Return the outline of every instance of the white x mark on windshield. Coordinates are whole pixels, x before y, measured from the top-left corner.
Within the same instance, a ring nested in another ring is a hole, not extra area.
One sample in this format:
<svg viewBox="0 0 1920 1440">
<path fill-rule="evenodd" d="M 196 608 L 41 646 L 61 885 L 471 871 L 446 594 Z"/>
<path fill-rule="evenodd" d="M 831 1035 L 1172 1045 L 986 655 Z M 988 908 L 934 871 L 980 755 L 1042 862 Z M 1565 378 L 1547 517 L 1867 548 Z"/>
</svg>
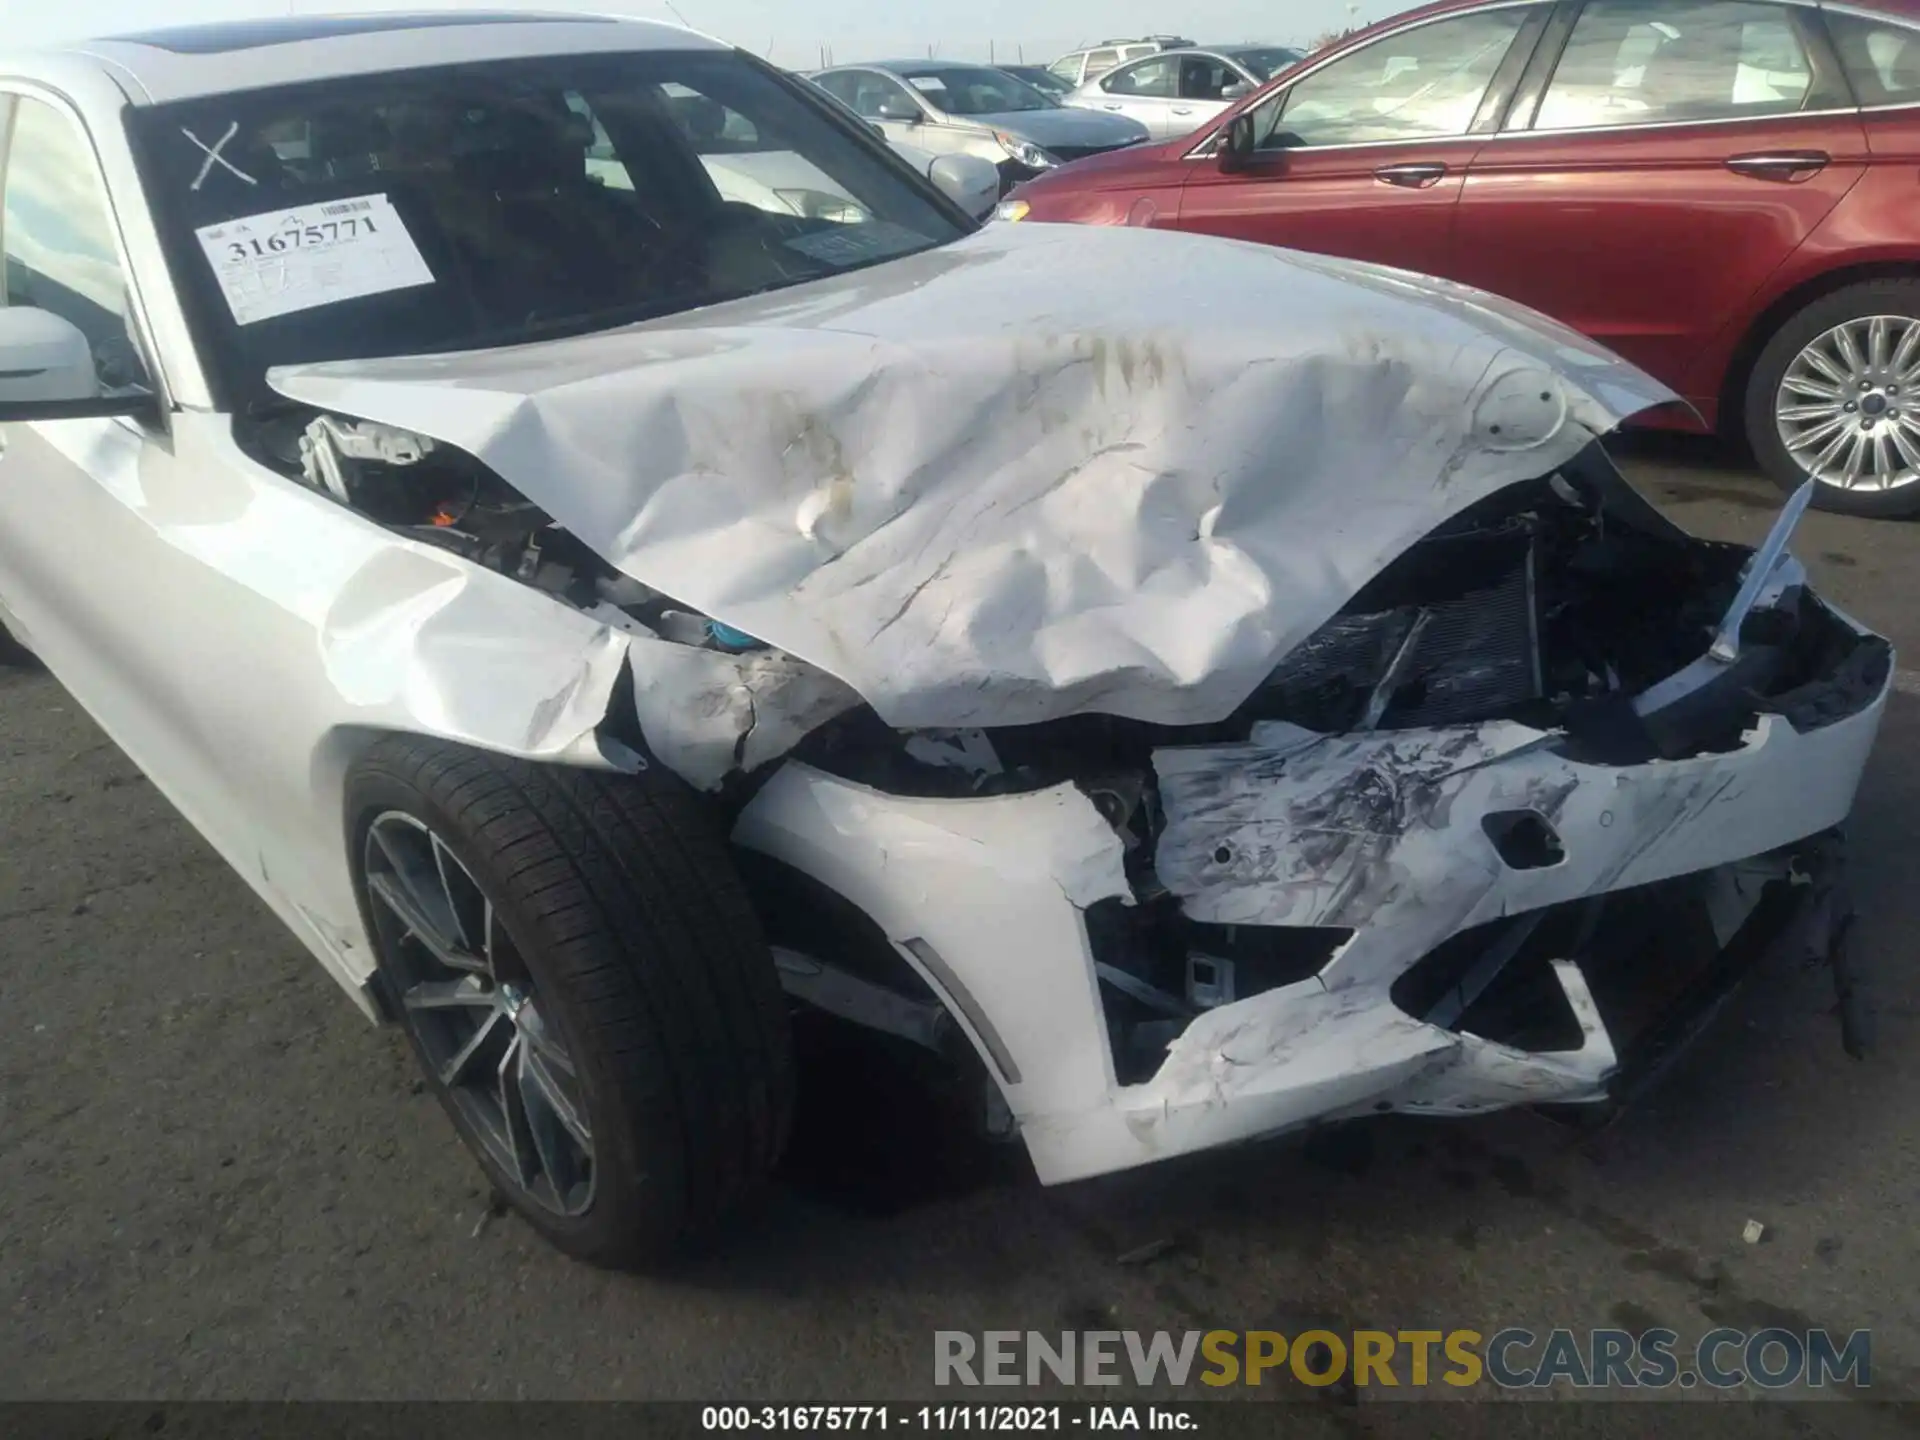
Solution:
<svg viewBox="0 0 1920 1440">
<path fill-rule="evenodd" d="M 249 185 L 256 185 L 257 181 L 224 157 L 221 152 L 237 133 L 239 124 L 232 121 L 219 139 L 210 147 L 190 129 L 182 128 L 183 135 L 204 153 L 206 158 L 190 186 L 191 190 L 198 191 L 216 164 L 224 168 Z"/>
</svg>

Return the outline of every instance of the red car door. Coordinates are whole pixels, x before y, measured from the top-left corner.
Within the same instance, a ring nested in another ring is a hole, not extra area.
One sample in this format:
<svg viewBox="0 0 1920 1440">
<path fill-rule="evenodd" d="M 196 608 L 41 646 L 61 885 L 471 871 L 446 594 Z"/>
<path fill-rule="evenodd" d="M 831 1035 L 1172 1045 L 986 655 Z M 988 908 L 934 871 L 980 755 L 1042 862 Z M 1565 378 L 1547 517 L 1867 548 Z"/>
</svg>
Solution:
<svg viewBox="0 0 1920 1440">
<path fill-rule="evenodd" d="M 1746 0 L 1587 0 L 1564 7 L 1521 88 L 1505 131 L 1485 144 L 1471 163 L 1458 213 L 1455 277 L 1536 307 L 1601 341 L 1677 388 L 1684 388 L 1694 361 L 1865 173 L 1867 150 L 1863 128 L 1811 8 Z M 1688 396 L 1712 410 L 1716 395 Z"/>
<path fill-rule="evenodd" d="M 1255 151 L 1238 169 L 1208 163 L 1195 167 L 1183 191 L 1179 228 L 1444 274 L 1453 253 L 1455 212 L 1468 168 L 1525 67 L 1553 7 L 1539 2 L 1418 19 L 1308 69 L 1252 109 Z"/>
</svg>

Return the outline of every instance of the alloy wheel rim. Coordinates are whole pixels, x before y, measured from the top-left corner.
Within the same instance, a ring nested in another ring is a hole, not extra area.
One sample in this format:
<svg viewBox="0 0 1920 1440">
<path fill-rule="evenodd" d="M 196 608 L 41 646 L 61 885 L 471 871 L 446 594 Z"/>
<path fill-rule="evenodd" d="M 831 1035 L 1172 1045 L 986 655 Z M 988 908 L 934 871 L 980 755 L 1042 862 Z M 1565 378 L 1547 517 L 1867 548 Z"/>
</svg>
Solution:
<svg viewBox="0 0 1920 1440">
<path fill-rule="evenodd" d="M 397 982 L 398 1000 L 428 1065 L 498 1166 L 541 1208 L 562 1216 L 578 1216 L 590 1207 L 594 1192 L 594 1150 L 583 1089 L 576 1064 L 549 1021 L 520 953 L 483 888 L 443 840 L 418 818 L 394 810 L 377 816 L 366 834 L 364 872 L 382 954 Z"/>
<path fill-rule="evenodd" d="M 1920 320 L 1896 316 L 1868 316 L 1838 324 L 1810 342 L 1788 366 L 1774 401 L 1777 431 L 1790 456 L 1818 482 L 1848 491 L 1890 491 L 1920 481 Z"/>
</svg>

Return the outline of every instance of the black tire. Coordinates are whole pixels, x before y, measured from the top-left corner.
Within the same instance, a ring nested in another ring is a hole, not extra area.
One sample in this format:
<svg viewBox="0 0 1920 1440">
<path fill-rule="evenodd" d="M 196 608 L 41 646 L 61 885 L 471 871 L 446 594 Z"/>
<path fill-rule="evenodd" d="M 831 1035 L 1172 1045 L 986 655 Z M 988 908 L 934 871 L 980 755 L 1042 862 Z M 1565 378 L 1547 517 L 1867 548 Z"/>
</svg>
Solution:
<svg viewBox="0 0 1920 1440">
<path fill-rule="evenodd" d="M 431 1064 L 412 1018 L 396 1005 L 432 1086 L 498 1191 L 554 1246 L 582 1261 L 615 1268 L 650 1268 L 696 1253 L 757 1200 L 786 1143 L 793 1109 L 793 1067 L 785 1004 L 769 950 L 715 821 L 694 791 L 661 770 L 630 777 L 530 764 L 416 737 L 394 736 L 377 742 L 348 775 L 346 803 L 356 888 L 391 996 L 396 967 L 375 923 L 367 876 L 367 836 L 376 817 L 399 811 L 438 835 L 487 897 L 577 1069 L 592 1130 L 592 1198 L 582 1214 L 564 1215 L 542 1207 L 487 1149 Z"/>
<path fill-rule="evenodd" d="M 1812 341 L 1845 322 L 1881 314 L 1920 320 L 1920 279 L 1894 278 L 1854 284 L 1812 302 L 1785 322 L 1761 351 L 1748 382 L 1743 409 L 1744 435 L 1763 471 L 1786 492 L 1796 491 L 1810 477 L 1781 440 L 1775 421 L 1776 396 L 1791 364 Z M 1864 517 L 1891 518 L 1920 513 L 1920 481 L 1887 490 L 1848 490 L 1836 484 L 1819 483 L 1812 503 L 1816 508 Z"/>
</svg>

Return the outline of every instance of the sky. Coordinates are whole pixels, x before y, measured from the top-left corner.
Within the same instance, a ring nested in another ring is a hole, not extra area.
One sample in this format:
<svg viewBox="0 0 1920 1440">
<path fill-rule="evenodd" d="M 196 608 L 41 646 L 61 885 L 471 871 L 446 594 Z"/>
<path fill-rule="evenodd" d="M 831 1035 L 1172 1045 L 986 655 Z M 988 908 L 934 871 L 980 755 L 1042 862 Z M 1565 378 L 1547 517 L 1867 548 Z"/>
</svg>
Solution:
<svg viewBox="0 0 1920 1440">
<path fill-rule="evenodd" d="M 470 6 L 454 0 L 203 0 L 0 0 L 0 36 L 9 47 L 134 31 L 167 24 L 273 15 L 361 10 L 455 8 L 508 9 L 572 8 L 674 20 L 676 8 L 684 23 L 792 67 L 815 66 L 828 45 L 836 62 L 925 55 L 931 44 L 941 58 L 1044 62 L 1085 43 L 1114 36 L 1175 31 L 1205 44 L 1242 41 L 1297 42 L 1358 21 L 1369 22 L 1411 5 L 1412 0 L 1062 0 L 570 0 L 487 0 Z"/>
</svg>

